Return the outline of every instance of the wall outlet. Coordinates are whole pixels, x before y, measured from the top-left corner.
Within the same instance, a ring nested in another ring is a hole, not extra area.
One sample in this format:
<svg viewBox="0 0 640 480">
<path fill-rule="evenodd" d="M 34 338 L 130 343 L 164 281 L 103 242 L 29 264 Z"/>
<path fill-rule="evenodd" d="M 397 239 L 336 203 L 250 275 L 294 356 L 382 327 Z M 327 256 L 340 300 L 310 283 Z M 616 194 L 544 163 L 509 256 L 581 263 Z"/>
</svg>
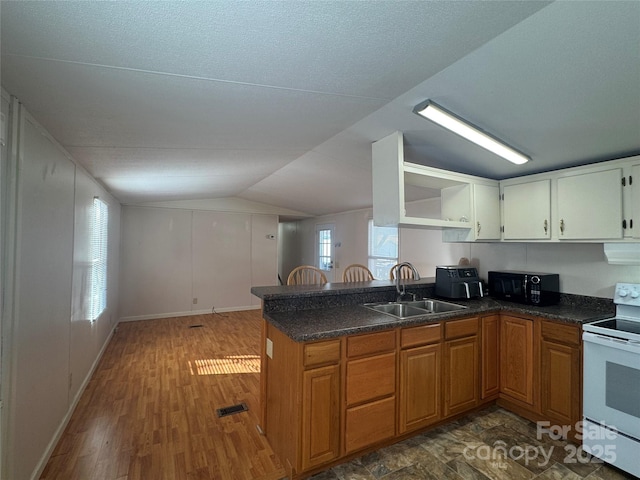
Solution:
<svg viewBox="0 0 640 480">
<path fill-rule="evenodd" d="M 273 343 L 271 339 L 267 338 L 266 341 L 266 354 L 269 358 L 273 359 Z"/>
<path fill-rule="evenodd" d="M 192 301 L 194 305 L 198 303 L 198 301 L 197 297 L 194 297 Z"/>
</svg>

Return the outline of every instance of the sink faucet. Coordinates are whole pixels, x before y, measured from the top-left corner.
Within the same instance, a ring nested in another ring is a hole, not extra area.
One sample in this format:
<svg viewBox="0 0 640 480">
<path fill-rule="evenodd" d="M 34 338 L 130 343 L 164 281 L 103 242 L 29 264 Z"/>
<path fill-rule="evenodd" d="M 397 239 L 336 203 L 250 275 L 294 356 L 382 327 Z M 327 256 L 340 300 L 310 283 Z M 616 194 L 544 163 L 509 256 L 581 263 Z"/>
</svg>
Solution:
<svg viewBox="0 0 640 480">
<path fill-rule="evenodd" d="M 397 301 L 401 302 L 406 294 L 405 288 L 405 284 L 401 282 L 401 271 L 404 266 L 410 268 L 413 274 L 414 280 L 419 280 L 420 278 L 417 270 L 411 263 L 407 262 L 402 262 L 397 265 L 395 270 L 396 272 L 396 283 L 397 297 Z M 414 302 L 416 298 L 416 293 L 411 293 Z"/>
</svg>

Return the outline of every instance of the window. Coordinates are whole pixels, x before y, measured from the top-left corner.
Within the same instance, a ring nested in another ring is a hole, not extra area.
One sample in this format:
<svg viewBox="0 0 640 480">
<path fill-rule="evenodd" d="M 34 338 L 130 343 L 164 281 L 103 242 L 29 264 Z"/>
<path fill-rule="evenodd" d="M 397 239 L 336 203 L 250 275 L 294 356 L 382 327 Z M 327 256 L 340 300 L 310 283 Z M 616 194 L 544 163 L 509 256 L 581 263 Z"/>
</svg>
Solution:
<svg viewBox="0 0 640 480">
<path fill-rule="evenodd" d="M 368 251 L 368 266 L 376 279 L 388 279 L 391 267 L 397 263 L 398 255 L 398 231 L 397 227 L 381 227 L 375 226 L 373 220 L 369 220 L 368 236 L 369 240 Z"/>
<path fill-rule="evenodd" d="M 95 196 L 93 202 L 93 214 L 91 244 L 90 248 L 91 252 L 91 287 L 90 310 L 90 320 L 95 321 L 106 308 L 107 294 L 107 252 L 108 230 L 108 205 Z"/>
<path fill-rule="evenodd" d="M 332 245 L 332 228 L 329 226 L 319 226 L 317 230 L 318 252 L 317 259 L 318 257 L 318 268 L 325 270 L 329 270 L 333 268 Z"/>
</svg>

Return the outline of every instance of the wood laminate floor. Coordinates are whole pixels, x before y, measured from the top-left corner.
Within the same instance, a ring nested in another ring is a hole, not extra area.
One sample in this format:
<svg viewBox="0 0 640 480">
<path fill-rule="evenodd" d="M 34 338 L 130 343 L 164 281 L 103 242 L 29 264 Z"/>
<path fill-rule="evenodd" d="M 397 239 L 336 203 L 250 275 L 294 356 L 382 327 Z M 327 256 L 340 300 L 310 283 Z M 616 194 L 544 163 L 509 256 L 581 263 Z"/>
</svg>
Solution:
<svg viewBox="0 0 640 480">
<path fill-rule="evenodd" d="M 259 414 L 259 350 L 261 317 L 258 310 L 142 321 L 121 324 L 108 346 L 41 478 L 51 480 L 274 480 L 284 477 L 285 472 L 266 440 L 256 430 Z M 425 479 L 524 480 L 619 480 L 633 477 L 611 467 L 595 462 L 576 452 L 573 445 L 539 436 L 534 424 L 496 406 L 480 411 L 394 445 L 365 455 L 316 475 L 312 480 L 421 480 Z M 249 411 L 219 418 L 215 409 L 245 402 Z"/>
<path fill-rule="evenodd" d="M 259 352 L 261 315 L 259 310 L 120 323 L 41 477 L 48 480 L 251 480 L 255 479 L 274 480 L 284 477 L 284 471 L 265 438 L 256 429 L 259 416 Z M 245 402 L 249 410 L 221 418 L 217 417 L 216 409 Z"/>
</svg>

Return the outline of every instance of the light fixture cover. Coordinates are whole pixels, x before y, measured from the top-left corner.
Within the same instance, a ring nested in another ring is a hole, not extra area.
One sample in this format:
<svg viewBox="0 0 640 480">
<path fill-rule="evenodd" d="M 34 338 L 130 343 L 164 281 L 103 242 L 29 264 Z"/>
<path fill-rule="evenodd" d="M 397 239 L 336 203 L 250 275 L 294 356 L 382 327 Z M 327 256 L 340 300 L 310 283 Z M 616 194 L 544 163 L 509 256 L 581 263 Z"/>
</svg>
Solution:
<svg viewBox="0 0 640 480">
<path fill-rule="evenodd" d="M 451 131 L 476 144 L 498 155 L 515 164 L 523 164 L 529 161 L 530 158 L 476 127 L 449 111 L 443 108 L 431 100 L 428 100 L 415 107 L 414 112 L 434 122 Z"/>
</svg>

